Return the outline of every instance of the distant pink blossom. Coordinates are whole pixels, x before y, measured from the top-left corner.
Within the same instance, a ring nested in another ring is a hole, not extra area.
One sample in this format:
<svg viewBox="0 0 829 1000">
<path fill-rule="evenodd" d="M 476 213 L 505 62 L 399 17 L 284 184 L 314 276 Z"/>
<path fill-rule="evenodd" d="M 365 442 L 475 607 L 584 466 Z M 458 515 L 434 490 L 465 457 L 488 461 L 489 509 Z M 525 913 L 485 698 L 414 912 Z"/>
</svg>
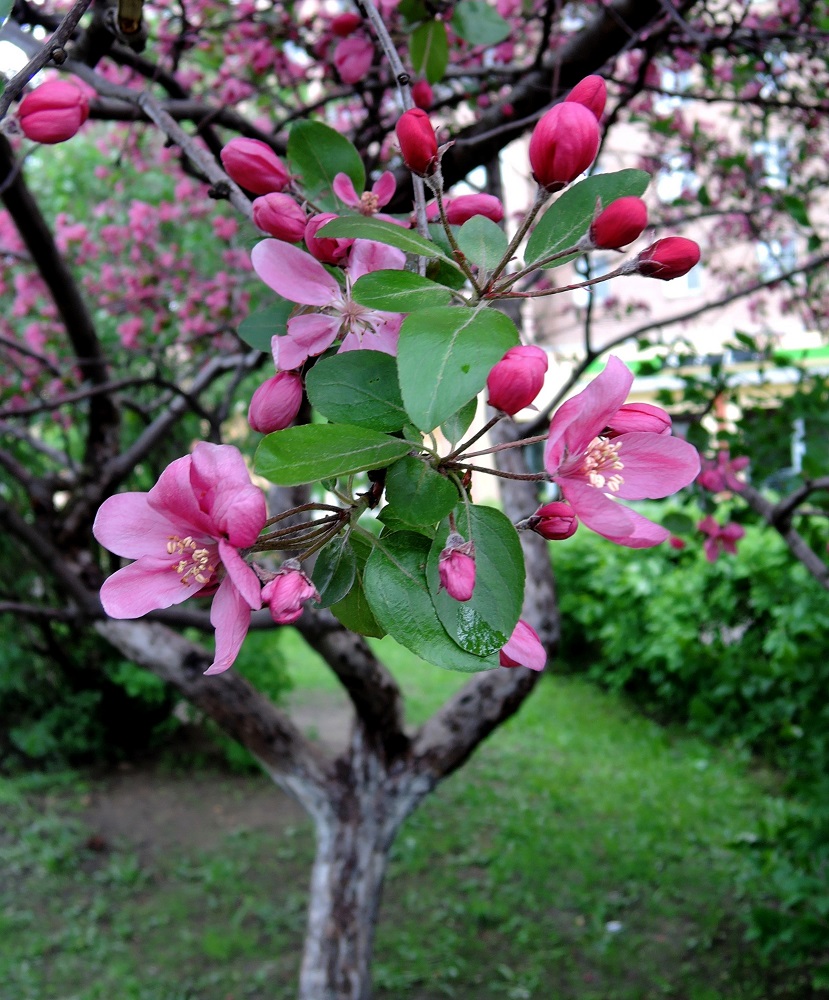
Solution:
<svg viewBox="0 0 829 1000">
<path fill-rule="evenodd" d="M 293 317 L 287 322 L 287 334 L 274 336 L 271 343 L 277 371 L 289 371 L 300 367 L 309 357 L 321 354 L 342 337 L 340 351 L 368 349 L 395 355 L 403 315 L 370 309 L 353 301 L 350 294 L 351 285 L 364 274 L 381 269 L 403 269 L 406 255 L 400 250 L 370 241 L 356 240 L 350 252 L 344 287 L 318 261 L 298 248 L 276 240 L 265 240 L 254 246 L 251 257 L 255 272 L 268 286 L 288 300 L 304 305 L 318 307 L 316 311 Z"/>
<path fill-rule="evenodd" d="M 737 478 L 737 474 L 748 466 L 750 459 L 746 456 L 742 456 L 731 459 L 728 449 L 720 449 L 715 460 L 703 459 L 702 464 L 702 470 L 697 478 L 697 482 L 705 489 L 715 493 L 731 490 L 735 492 L 740 492 L 745 484 L 742 480 Z"/>
<path fill-rule="evenodd" d="M 342 39 L 337 45 L 333 54 L 333 62 L 343 82 L 347 84 L 353 84 L 365 79 L 375 60 L 375 52 L 373 44 L 365 38 L 353 36 Z"/>
<path fill-rule="evenodd" d="M 553 416 L 545 449 L 544 462 L 547 472 L 577 516 L 588 528 L 619 544 L 635 548 L 653 546 L 667 539 L 670 532 L 610 497 L 633 500 L 668 497 L 690 483 L 699 472 L 699 457 L 695 448 L 685 441 L 665 434 L 642 431 L 625 432 L 611 438 L 602 433 L 621 408 L 633 382 L 633 374 L 618 358 L 611 356 L 604 371 L 580 393 L 565 402 Z"/>
<path fill-rule="evenodd" d="M 698 529 L 708 536 L 704 543 L 705 554 L 708 561 L 714 563 L 722 552 L 726 552 L 730 554 L 736 554 L 736 544 L 745 534 L 745 529 L 739 524 L 730 522 L 722 526 L 710 515 L 698 523 Z"/>
<path fill-rule="evenodd" d="M 211 675 L 228 669 L 234 662 L 249 627 L 251 610 L 262 606 L 259 580 L 238 551 L 254 544 L 267 518 L 264 494 L 252 484 L 243 457 L 236 447 L 200 442 L 192 453 L 171 463 L 148 493 L 130 492 L 114 495 L 103 503 L 94 521 L 93 534 L 100 544 L 116 554 L 135 561 L 110 576 L 101 587 L 101 599 L 105 612 L 112 618 L 138 618 L 151 611 L 182 603 L 188 597 L 214 595 L 210 619 L 216 631 L 215 659 L 206 672 Z"/>
</svg>

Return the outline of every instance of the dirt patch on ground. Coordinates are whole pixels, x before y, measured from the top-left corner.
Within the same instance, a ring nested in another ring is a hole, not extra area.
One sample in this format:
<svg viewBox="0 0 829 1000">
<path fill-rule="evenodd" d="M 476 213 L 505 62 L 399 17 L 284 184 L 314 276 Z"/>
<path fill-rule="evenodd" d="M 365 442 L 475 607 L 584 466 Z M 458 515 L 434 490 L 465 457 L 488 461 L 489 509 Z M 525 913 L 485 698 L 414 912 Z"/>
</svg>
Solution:
<svg viewBox="0 0 829 1000">
<path fill-rule="evenodd" d="M 81 815 L 90 830 L 90 842 L 104 849 L 110 846 L 130 847 L 146 860 L 180 846 L 213 849 L 228 835 L 240 830 L 258 830 L 277 833 L 287 826 L 307 822 L 303 808 L 264 775 L 233 775 L 218 769 L 205 771 L 194 767 L 192 773 L 172 769 L 168 759 L 123 765 L 96 782 Z M 333 755 L 345 748 L 351 724 L 351 713 L 347 702 L 333 695 L 305 693 L 300 701 L 290 707 L 291 720 L 327 755 Z"/>
</svg>

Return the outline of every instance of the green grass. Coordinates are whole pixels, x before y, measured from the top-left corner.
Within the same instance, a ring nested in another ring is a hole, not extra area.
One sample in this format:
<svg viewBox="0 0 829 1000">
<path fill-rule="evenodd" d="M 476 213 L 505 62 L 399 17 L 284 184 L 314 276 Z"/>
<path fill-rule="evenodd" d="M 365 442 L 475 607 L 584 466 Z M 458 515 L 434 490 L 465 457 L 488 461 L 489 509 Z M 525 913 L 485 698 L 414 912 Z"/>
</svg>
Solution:
<svg viewBox="0 0 829 1000">
<path fill-rule="evenodd" d="M 746 762 L 638 716 L 619 700 L 577 679 L 547 676 L 516 718 L 491 737 L 464 769 L 443 784 L 404 826 L 394 847 L 376 946 L 376 1000 L 497 1000 L 656 1000 L 764 1000 L 807 996 L 771 979 L 740 930 L 740 914 L 762 887 L 745 884 L 736 843 L 752 833 L 776 806 L 766 784 L 747 772 Z M 0 787 L 0 1000 L 232 1000 L 293 997 L 301 944 L 312 841 L 310 825 L 289 826 L 278 839 L 241 829 L 212 851 L 179 848 L 143 862 L 126 843 L 103 855 L 84 846 L 89 833 L 77 816 L 93 779 L 68 774 L 62 781 L 6 780 Z M 406 689 L 411 721 L 420 721 L 465 679 L 418 662 L 385 639 L 378 647 Z M 338 684 L 319 662 L 303 653 L 292 633 L 286 644 L 299 703 L 334 697 Z"/>
</svg>

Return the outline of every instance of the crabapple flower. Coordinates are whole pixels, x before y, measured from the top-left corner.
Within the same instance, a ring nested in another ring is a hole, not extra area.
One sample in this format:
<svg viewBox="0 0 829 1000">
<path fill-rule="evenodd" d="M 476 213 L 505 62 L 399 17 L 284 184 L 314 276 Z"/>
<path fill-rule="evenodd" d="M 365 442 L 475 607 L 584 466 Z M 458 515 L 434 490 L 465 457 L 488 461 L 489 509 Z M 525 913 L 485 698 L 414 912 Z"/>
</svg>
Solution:
<svg viewBox="0 0 829 1000">
<path fill-rule="evenodd" d="M 306 213 L 290 195 L 273 192 L 254 199 L 252 206 L 253 221 L 258 228 L 276 238 L 289 243 L 298 243 L 304 238 L 307 221 Z"/>
<path fill-rule="evenodd" d="M 576 84 L 565 99 L 566 102 L 573 102 L 581 104 L 586 107 L 593 113 L 597 120 L 601 118 L 605 108 L 607 93 L 606 83 L 602 77 L 595 75 L 589 75 Z"/>
<path fill-rule="evenodd" d="M 275 624 L 292 624 L 300 618 L 303 612 L 305 602 L 309 600 L 320 601 L 320 595 L 295 558 L 285 562 L 272 580 L 266 583 L 262 590 L 262 602 L 268 607 Z"/>
<path fill-rule="evenodd" d="M 407 169 L 420 176 L 426 176 L 434 173 L 438 160 L 438 150 L 435 132 L 427 113 L 420 108 L 412 108 L 403 113 L 397 123 L 395 128 L 403 159 Z"/>
<path fill-rule="evenodd" d="M 625 269 L 627 273 L 637 273 L 643 276 L 666 280 L 670 280 L 685 275 L 699 262 L 701 254 L 699 246 L 695 241 L 681 237 L 667 237 L 657 241 L 638 255 Z"/>
<path fill-rule="evenodd" d="M 541 643 L 538 635 L 530 625 L 519 619 L 508 642 L 502 647 L 499 656 L 501 666 L 508 667 L 514 667 L 523 666 L 535 671 L 542 671 L 546 664 L 546 651 Z"/>
<path fill-rule="evenodd" d="M 548 366 L 548 359 L 545 351 L 534 345 L 520 345 L 509 349 L 501 360 L 492 368 L 487 379 L 488 399 L 489 405 L 512 416 L 532 403 L 542 388 Z"/>
<path fill-rule="evenodd" d="M 459 602 L 470 601 L 474 590 L 476 574 L 476 567 L 474 555 L 474 542 L 465 540 L 457 533 L 453 532 L 448 536 L 446 545 L 439 555 L 439 567 L 440 589 L 445 589 L 449 595 Z"/>
<path fill-rule="evenodd" d="M 647 226 L 648 218 L 647 208 L 641 198 L 629 196 L 614 200 L 594 219 L 590 226 L 588 238 L 591 248 L 608 249 L 617 249 L 635 241 L 642 233 Z"/>
<path fill-rule="evenodd" d="M 687 485 L 698 475 L 700 463 L 696 449 L 685 441 L 666 434 L 643 431 L 626 431 L 610 438 L 603 433 L 621 408 L 633 382 L 633 374 L 617 357 L 611 356 L 604 371 L 580 393 L 565 402 L 553 416 L 544 454 L 544 464 L 550 479 L 558 485 L 564 500 L 568 501 L 579 518 L 590 529 L 618 544 L 634 548 L 653 546 L 667 539 L 670 532 L 610 497 L 629 500 L 664 498 Z"/>
<path fill-rule="evenodd" d="M 307 222 L 304 235 L 305 242 L 309 253 L 320 262 L 333 265 L 339 265 L 346 258 L 355 240 L 348 238 L 317 237 L 316 233 L 329 222 L 340 217 L 333 213 L 321 213 L 313 216 Z"/>
<path fill-rule="evenodd" d="M 547 540 L 563 540 L 572 536 L 578 528 L 578 519 L 572 507 L 566 502 L 556 501 L 541 505 L 527 521 L 527 526 Z"/>
<path fill-rule="evenodd" d="M 117 555 L 136 560 L 107 578 L 101 589 L 101 601 L 108 616 L 119 619 L 138 618 L 152 610 L 167 608 L 194 596 L 214 595 L 210 618 L 216 632 L 215 659 L 206 672 L 211 675 L 228 669 L 234 662 L 249 627 L 251 610 L 261 607 L 261 591 L 257 577 L 238 551 L 254 544 L 268 516 L 262 492 L 252 484 L 243 457 L 236 447 L 200 442 L 190 454 L 168 465 L 150 491 L 115 494 L 101 505 L 92 529 L 97 542 Z"/>
<path fill-rule="evenodd" d="M 738 479 L 736 474 L 742 471 L 749 464 L 750 460 L 746 455 L 731 459 L 728 449 L 721 449 L 717 454 L 716 460 L 702 460 L 702 470 L 697 478 L 697 482 L 705 489 L 715 493 L 731 490 L 735 492 L 740 492 L 745 484 L 742 480 Z"/>
<path fill-rule="evenodd" d="M 339 173 L 335 176 L 332 186 L 335 195 L 346 205 L 355 209 L 365 216 L 373 216 L 390 201 L 396 191 L 396 181 L 394 175 L 391 171 L 385 171 L 372 186 L 371 190 L 364 192 L 358 197 L 351 178 L 346 173 Z M 377 217 L 391 221 L 396 221 L 382 214 Z"/>
<path fill-rule="evenodd" d="M 282 191 L 290 181 L 290 175 L 279 156 L 265 143 L 259 140 L 237 136 L 222 148 L 220 155 L 225 170 L 234 182 L 252 193 L 259 195 Z"/>
<path fill-rule="evenodd" d="M 248 422 L 252 430 L 265 435 L 288 427 L 296 417 L 302 402 L 303 390 L 301 377 L 293 372 L 279 372 L 258 387 L 252 396 L 248 413 Z"/>
<path fill-rule="evenodd" d="M 670 415 L 660 407 L 646 403 L 625 403 L 610 420 L 604 433 L 605 437 L 611 438 L 623 433 L 639 431 L 657 434 L 670 434 L 672 429 L 672 421 Z"/>
<path fill-rule="evenodd" d="M 698 529 L 708 536 L 704 543 L 704 549 L 707 561 L 714 563 L 722 552 L 726 552 L 730 554 L 736 554 L 736 542 L 745 536 L 745 529 L 734 521 L 722 526 L 711 516 L 709 515 L 697 524 Z"/>
<path fill-rule="evenodd" d="M 338 43 L 334 51 L 333 60 L 336 69 L 344 83 L 349 84 L 357 83 L 365 77 L 374 62 L 375 52 L 373 44 L 368 39 L 357 37 L 347 37 Z"/>
<path fill-rule="evenodd" d="M 595 114 L 581 103 L 573 102 L 562 102 L 546 112 L 535 126 L 529 143 L 529 158 L 533 174 L 539 185 L 549 191 L 556 191 L 568 184 L 590 166 L 597 154 L 599 143 L 599 129 Z"/>
<path fill-rule="evenodd" d="M 403 269 L 406 257 L 402 251 L 370 241 L 356 240 L 350 251 L 348 265 L 345 271 L 345 288 L 315 259 L 298 248 L 276 240 L 263 240 L 252 249 L 251 258 L 254 270 L 263 282 L 283 297 L 302 305 L 318 307 L 315 311 L 288 319 L 287 334 L 272 337 L 272 348 L 277 371 L 290 371 L 299 367 L 310 357 L 321 354 L 342 336 L 340 350 L 369 349 L 395 355 L 402 318 L 401 314 L 383 312 L 359 305 L 351 299 L 350 289 L 354 282 L 365 273 L 381 269 Z"/>
<path fill-rule="evenodd" d="M 74 136 L 89 116 L 89 103 L 85 92 L 75 83 L 69 80 L 54 79 L 46 82 L 24 96 L 17 111 L 17 117 L 23 134 L 31 140 L 44 144 L 55 144 L 68 140 Z"/>
</svg>

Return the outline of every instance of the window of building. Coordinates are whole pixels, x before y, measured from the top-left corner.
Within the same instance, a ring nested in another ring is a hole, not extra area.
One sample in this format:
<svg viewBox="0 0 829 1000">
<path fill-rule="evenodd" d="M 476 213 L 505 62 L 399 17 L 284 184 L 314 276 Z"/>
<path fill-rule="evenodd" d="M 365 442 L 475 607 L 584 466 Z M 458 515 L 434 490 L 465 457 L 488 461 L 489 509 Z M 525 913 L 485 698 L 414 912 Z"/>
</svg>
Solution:
<svg viewBox="0 0 829 1000">
<path fill-rule="evenodd" d="M 797 263 L 797 256 L 795 242 L 793 238 L 769 239 L 768 241 L 757 242 L 756 249 L 761 279 L 765 281 L 773 280 L 794 269 Z"/>
<path fill-rule="evenodd" d="M 763 139 L 752 142 L 752 150 L 758 164 L 755 170 L 755 179 L 758 184 L 777 190 L 784 188 L 788 183 L 788 153 L 784 142 L 779 139 Z"/>
<path fill-rule="evenodd" d="M 667 157 L 656 178 L 656 189 L 659 199 L 664 203 L 671 203 L 683 198 L 694 197 L 700 186 L 699 178 L 689 166 L 686 158 L 680 154 L 674 154 Z"/>
</svg>

